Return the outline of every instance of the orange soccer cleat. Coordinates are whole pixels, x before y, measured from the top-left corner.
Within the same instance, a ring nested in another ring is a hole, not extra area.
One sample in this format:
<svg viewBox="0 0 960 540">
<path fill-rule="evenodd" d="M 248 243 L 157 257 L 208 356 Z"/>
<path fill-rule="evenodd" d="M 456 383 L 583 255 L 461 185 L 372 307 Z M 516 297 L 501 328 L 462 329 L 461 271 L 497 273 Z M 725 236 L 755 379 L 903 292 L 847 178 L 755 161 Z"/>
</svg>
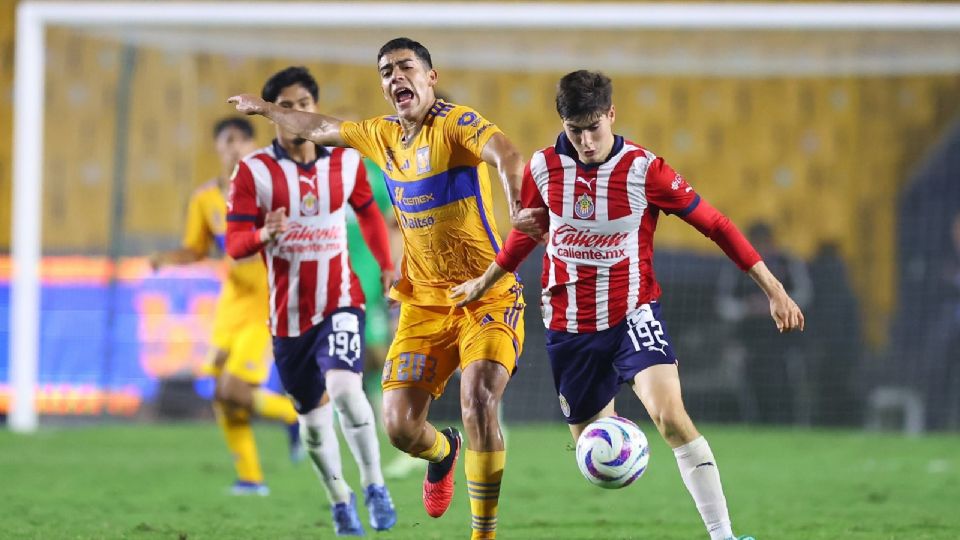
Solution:
<svg viewBox="0 0 960 540">
<path fill-rule="evenodd" d="M 449 507 L 453 499 L 454 489 L 455 466 L 459 455 L 461 443 L 461 435 L 454 427 L 448 427 L 439 433 L 448 438 L 450 446 L 450 452 L 441 462 L 429 464 L 423 486 L 423 504 L 429 516 L 436 518 L 442 516 Z"/>
</svg>

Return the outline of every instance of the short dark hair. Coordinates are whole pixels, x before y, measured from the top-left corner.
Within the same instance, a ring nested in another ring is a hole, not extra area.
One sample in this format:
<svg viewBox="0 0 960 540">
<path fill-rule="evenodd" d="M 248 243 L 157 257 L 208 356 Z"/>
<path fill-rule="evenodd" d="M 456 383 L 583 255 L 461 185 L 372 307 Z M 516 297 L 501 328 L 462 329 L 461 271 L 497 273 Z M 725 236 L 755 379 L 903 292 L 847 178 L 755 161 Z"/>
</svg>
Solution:
<svg viewBox="0 0 960 540">
<path fill-rule="evenodd" d="M 397 50 L 411 50 L 418 59 L 425 65 L 427 69 L 433 69 L 432 60 L 429 51 L 420 43 L 407 37 L 399 37 L 390 40 L 380 48 L 377 58 L 378 65 L 380 60 L 384 55 Z"/>
<path fill-rule="evenodd" d="M 311 95 L 316 102 L 318 99 L 318 86 L 316 81 L 305 66 L 291 66 L 276 73 L 269 78 L 264 85 L 261 92 L 261 98 L 268 102 L 274 103 L 283 89 L 295 85 L 300 85 L 306 89 Z"/>
<path fill-rule="evenodd" d="M 612 97 L 613 89 L 611 79 L 600 72 L 595 72 L 584 70 L 579 70 L 566 74 L 558 83 L 556 98 L 556 108 L 561 119 L 573 119 L 594 118 L 610 110 L 612 103 Z"/>
<path fill-rule="evenodd" d="M 213 131 L 214 140 L 224 131 L 228 129 L 235 129 L 239 131 L 244 135 L 246 139 L 253 139 L 255 135 L 254 127 L 250 121 L 242 117 L 226 117 L 219 120 L 215 125 Z"/>
</svg>

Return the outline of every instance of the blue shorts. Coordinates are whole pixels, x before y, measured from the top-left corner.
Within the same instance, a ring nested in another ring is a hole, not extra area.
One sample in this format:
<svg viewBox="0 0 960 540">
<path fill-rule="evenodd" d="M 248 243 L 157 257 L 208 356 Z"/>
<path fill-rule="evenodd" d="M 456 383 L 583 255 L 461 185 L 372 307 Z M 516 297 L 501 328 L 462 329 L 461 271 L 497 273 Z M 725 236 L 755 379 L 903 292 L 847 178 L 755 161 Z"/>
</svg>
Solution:
<svg viewBox="0 0 960 540">
<path fill-rule="evenodd" d="M 363 364 L 365 314 L 363 310 L 354 308 L 343 308 L 331 313 L 320 323 L 298 337 L 273 337 L 273 350 L 276 367 L 285 391 L 293 398 L 296 410 L 300 413 L 306 413 L 316 408 L 326 389 L 325 380 L 326 372 L 332 369 L 341 369 L 361 373 Z"/>
<path fill-rule="evenodd" d="M 625 320 L 606 330 L 588 333 L 571 333 L 550 330 L 546 330 L 546 347 L 562 411 L 569 425 L 583 423 L 599 413 L 616 395 L 622 383 L 632 381 L 637 373 L 653 365 L 676 363 L 676 357 L 665 328 L 660 318 L 660 303 L 653 302 L 641 306 L 629 314 Z"/>
</svg>

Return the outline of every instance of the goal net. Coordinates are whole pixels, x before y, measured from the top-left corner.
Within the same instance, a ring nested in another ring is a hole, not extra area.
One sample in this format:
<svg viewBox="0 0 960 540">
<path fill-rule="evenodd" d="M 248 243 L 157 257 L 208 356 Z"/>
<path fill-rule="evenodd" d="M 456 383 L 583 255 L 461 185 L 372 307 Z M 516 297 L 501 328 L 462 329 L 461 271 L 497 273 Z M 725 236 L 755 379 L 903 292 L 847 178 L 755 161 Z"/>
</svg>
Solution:
<svg viewBox="0 0 960 540">
<path fill-rule="evenodd" d="M 554 141 L 561 127 L 554 108 L 555 84 L 563 74 L 576 69 L 602 70 L 613 78 L 617 132 L 664 157 L 708 200 L 748 234 L 806 312 L 807 331 L 794 337 L 777 335 L 762 294 L 706 239 L 676 217 L 662 217 L 656 237 L 656 266 L 668 331 L 678 355 L 687 406 L 698 419 L 771 423 L 905 425 L 910 429 L 960 425 L 955 351 L 960 333 L 960 185 L 956 180 L 960 140 L 960 7 L 934 4 L 483 4 L 419 3 L 19 2 L 15 28 L 0 27 L 16 59 L 16 73 L 3 73 L 14 89 L 15 106 L 0 111 L 0 127 L 13 126 L 12 144 L 0 148 L 0 157 L 13 159 L 12 193 L 3 194 L 13 211 L 1 266 L 9 355 L 0 355 L 0 407 L 14 428 L 32 430 L 38 416 L 136 416 L 155 409 L 167 382 L 196 378 L 206 355 L 221 269 L 216 261 L 153 273 L 144 257 L 153 251 L 178 247 L 190 193 L 220 172 L 210 131 L 217 120 L 233 114 L 225 99 L 236 92 L 258 93 L 267 76 L 289 65 L 306 65 L 319 81 L 319 110 L 353 118 L 388 114 L 375 67 L 376 52 L 385 41 L 403 34 L 430 48 L 444 98 L 472 106 L 501 127 L 526 156 Z M 560 419 L 538 312 L 540 258 L 532 256 L 521 270 L 526 286 L 526 346 L 504 407 L 507 420 Z M 275 127 L 260 118 L 253 120 L 260 143 L 270 142 Z M 621 413 L 642 415 L 637 400 L 621 399 Z M 496 200 L 501 232 L 509 230 L 500 193 Z"/>
</svg>

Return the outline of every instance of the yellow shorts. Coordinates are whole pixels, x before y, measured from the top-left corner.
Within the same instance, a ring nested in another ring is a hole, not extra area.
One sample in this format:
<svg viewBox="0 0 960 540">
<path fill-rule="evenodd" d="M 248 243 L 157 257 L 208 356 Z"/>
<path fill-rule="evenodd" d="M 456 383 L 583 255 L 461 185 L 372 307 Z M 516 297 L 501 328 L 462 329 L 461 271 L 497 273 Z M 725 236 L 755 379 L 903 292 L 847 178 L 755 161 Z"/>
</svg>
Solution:
<svg viewBox="0 0 960 540">
<path fill-rule="evenodd" d="M 414 387 L 424 389 L 439 399 L 447 382 L 458 367 L 462 370 L 471 363 L 480 360 L 490 360 L 503 365 L 511 375 L 515 372 L 524 337 L 523 314 L 524 305 L 511 296 L 502 300 L 477 302 L 466 308 L 417 306 L 409 304 L 402 304 L 397 332 L 388 353 L 383 372 L 382 385 L 384 391 L 397 388 Z"/>
<path fill-rule="evenodd" d="M 249 323 L 237 329 L 230 329 L 218 328 L 214 330 L 212 345 L 219 350 L 226 351 L 228 355 L 222 369 L 211 363 L 207 365 L 204 371 L 212 376 L 216 377 L 225 372 L 251 384 L 258 385 L 265 383 L 269 375 L 271 356 L 270 352 L 271 342 L 271 336 L 268 327 L 262 322 Z"/>
</svg>

